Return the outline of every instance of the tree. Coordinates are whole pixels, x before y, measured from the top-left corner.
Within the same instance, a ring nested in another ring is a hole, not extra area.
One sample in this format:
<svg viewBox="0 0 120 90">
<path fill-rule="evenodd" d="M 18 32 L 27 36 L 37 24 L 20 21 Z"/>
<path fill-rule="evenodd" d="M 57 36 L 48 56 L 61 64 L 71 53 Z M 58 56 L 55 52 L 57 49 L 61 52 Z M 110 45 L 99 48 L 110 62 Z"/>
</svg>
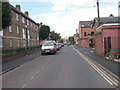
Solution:
<svg viewBox="0 0 120 90">
<path fill-rule="evenodd" d="M 11 14 L 10 6 L 9 2 L 2 2 L 2 29 L 6 29 L 10 24 L 11 26 L 11 17 L 12 19 Z"/>
<path fill-rule="evenodd" d="M 61 38 L 60 33 L 54 32 L 56 31 L 51 31 L 50 33 L 50 37 L 51 39 L 56 41 L 57 40 Z"/>
<path fill-rule="evenodd" d="M 72 42 L 70 43 L 74 44 L 74 36 L 73 38 L 72 36 L 68 38 L 69 42 Z"/>
<path fill-rule="evenodd" d="M 50 31 L 50 27 L 46 25 L 42 25 L 39 29 L 39 36 L 40 40 L 44 40 L 48 38 Z"/>
</svg>

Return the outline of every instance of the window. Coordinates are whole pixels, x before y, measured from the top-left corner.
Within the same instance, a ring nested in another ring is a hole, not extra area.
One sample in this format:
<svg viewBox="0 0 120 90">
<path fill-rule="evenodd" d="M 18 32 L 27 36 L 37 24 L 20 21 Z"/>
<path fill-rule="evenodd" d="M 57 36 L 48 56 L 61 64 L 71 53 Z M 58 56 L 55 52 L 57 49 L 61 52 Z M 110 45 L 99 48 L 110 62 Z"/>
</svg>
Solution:
<svg viewBox="0 0 120 90">
<path fill-rule="evenodd" d="M 37 34 L 37 40 L 39 40 L 39 34 Z"/>
<path fill-rule="evenodd" d="M 87 36 L 86 32 L 84 32 L 84 36 Z"/>
<path fill-rule="evenodd" d="M 25 36 L 25 29 L 23 27 L 23 38 L 27 38 Z"/>
<path fill-rule="evenodd" d="M 91 36 L 95 35 L 94 34 L 94 32 L 91 32 Z"/>
<path fill-rule="evenodd" d="M 29 20 L 27 20 L 27 25 L 29 25 Z"/>
<path fill-rule="evenodd" d="M 19 27 L 17 25 L 17 33 L 19 33 Z"/>
<path fill-rule="evenodd" d="M 13 44 L 12 39 L 9 39 L 9 46 L 12 47 L 13 47 Z"/>
<path fill-rule="evenodd" d="M 26 18 L 22 17 L 22 23 L 25 23 L 25 19 Z"/>
<path fill-rule="evenodd" d="M 16 12 L 16 20 L 18 21 L 19 20 L 19 16 Z"/>
<path fill-rule="evenodd" d="M 30 30 L 26 30 L 28 31 L 28 35 L 30 35 Z"/>
<path fill-rule="evenodd" d="M 28 31 L 28 39 L 30 39 L 30 30 L 26 30 Z"/>
<path fill-rule="evenodd" d="M 82 24 L 82 27 L 86 26 Z"/>
<path fill-rule="evenodd" d="M 26 44 L 26 40 L 23 40 L 23 45 L 25 48 Z"/>
<path fill-rule="evenodd" d="M 18 46 L 19 48 L 20 46 L 20 40 L 17 40 Z"/>
<path fill-rule="evenodd" d="M 12 32 L 12 26 L 9 26 L 9 32 Z"/>
<path fill-rule="evenodd" d="M 32 26 L 32 21 L 31 23 L 31 28 Z"/>
</svg>

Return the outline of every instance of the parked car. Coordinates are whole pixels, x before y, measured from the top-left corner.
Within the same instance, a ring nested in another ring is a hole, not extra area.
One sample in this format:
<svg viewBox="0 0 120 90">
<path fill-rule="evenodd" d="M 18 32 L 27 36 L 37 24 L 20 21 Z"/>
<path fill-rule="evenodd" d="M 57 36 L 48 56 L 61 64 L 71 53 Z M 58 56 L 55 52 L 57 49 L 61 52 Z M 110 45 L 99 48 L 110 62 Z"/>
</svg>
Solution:
<svg viewBox="0 0 120 90">
<path fill-rule="evenodd" d="M 56 43 L 56 50 L 59 51 L 60 50 L 60 46 L 59 43 Z"/>
<path fill-rule="evenodd" d="M 63 43 L 59 43 L 60 48 L 64 47 L 64 44 Z"/>
<path fill-rule="evenodd" d="M 44 41 L 41 48 L 41 54 L 43 55 L 48 53 L 55 54 L 56 52 L 56 46 L 54 42 L 52 41 Z"/>
<path fill-rule="evenodd" d="M 67 44 L 68 46 L 72 44 L 70 43 L 69 41 Z"/>
</svg>

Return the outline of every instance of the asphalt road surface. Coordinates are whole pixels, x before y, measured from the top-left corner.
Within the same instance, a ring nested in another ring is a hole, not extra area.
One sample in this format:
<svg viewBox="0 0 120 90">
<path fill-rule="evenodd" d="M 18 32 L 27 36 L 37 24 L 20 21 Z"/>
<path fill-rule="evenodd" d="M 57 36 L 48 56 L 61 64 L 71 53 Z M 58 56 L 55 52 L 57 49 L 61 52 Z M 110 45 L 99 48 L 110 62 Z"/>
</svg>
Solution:
<svg viewBox="0 0 120 90">
<path fill-rule="evenodd" d="M 7 73 L 3 74 L 2 78 L 3 82 L 3 88 L 114 88 L 114 86 L 110 85 L 104 78 L 87 63 L 71 46 L 65 46 L 65 47 L 55 55 L 48 55 L 40 56 L 31 61 L 30 61 L 15 69 Z"/>
</svg>

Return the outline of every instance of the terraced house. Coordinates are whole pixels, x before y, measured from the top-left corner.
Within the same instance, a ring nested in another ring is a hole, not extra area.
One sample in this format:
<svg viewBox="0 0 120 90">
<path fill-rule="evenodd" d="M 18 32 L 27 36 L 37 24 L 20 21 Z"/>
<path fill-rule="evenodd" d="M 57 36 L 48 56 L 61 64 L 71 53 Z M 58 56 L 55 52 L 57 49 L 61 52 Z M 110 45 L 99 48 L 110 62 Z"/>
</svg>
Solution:
<svg viewBox="0 0 120 90">
<path fill-rule="evenodd" d="M 21 8 L 20 5 L 16 5 L 16 7 L 15 7 L 11 5 L 10 7 L 11 7 L 12 24 L 6 29 L 0 32 L 2 32 L 1 36 L 2 34 L 2 47 L 3 51 L 10 50 L 14 50 L 20 48 L 26 48 L 39 46 L 39 35 L 38 33 L 39 23 L 37 23 L 29 17 L 29 13 L 26 11 L 25 13 L 21 12 Z"/>
<path fill-rule="evenodd" d="M 79 46 L 84 47 L 94 47 L 95 43 L 94 38 L 94 34 L 95 28 L 92 28 L 91 24 L 92 26 L 92 21 L 79 21 L 78 30 L 78 32 L 79 36 L 78 34 L 79 40 Z"/>
</svg>

